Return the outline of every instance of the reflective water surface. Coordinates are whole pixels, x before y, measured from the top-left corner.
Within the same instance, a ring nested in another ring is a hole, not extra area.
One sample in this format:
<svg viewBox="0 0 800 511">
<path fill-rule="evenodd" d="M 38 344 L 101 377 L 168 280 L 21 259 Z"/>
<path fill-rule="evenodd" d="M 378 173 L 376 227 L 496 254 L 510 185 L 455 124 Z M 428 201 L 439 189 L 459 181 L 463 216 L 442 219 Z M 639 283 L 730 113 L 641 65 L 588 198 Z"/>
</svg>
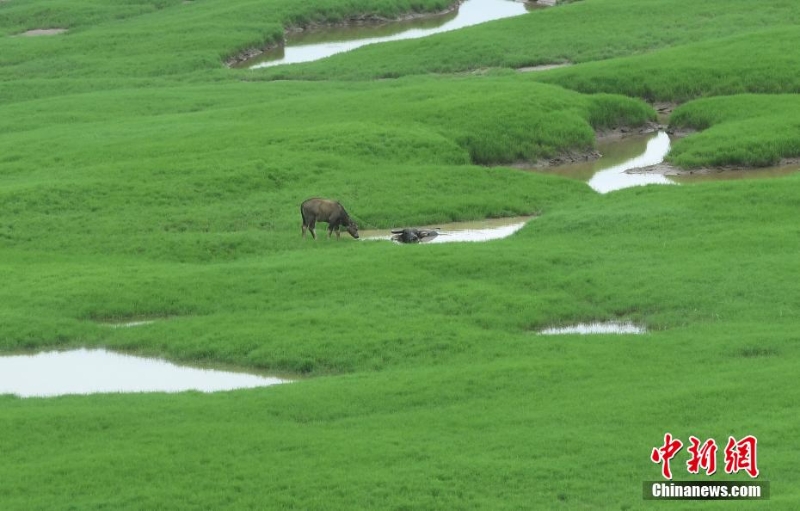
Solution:
<svg viewBox="0 0 800 511">
<path fill-rule="evenodd" d="M 525 4 L 511 0 L 466 0 L 456 12 L 406 21 L 390 22 L 378 25 L 371 24 L 313 30 L 287 36 L 286 47 L 268 51 L 255 59 L 243 63 L 237 66 L 254 69 L 278 65 L 313 61 L 375 43 L 418 38 L 462 28 L 494 20 L 525 14 L 529 9 Z"/>
<path fill-rule="evenodd" d="M 605 193 L 630 187 L 652 184 L 674 184 L 674 181 L 660 174 L 651 175 L 645 174 L 626 174 L 626 170 L 662 163 L 671 146 L 670 138 L 667 133 L 660 131 L 652 134 L 630 136 L 616 140 L 598 143 L 598 150 L 603 156 L 593 161 L 567 164 L 540 170 L 542 172 L 556 174 L 586 181 L 592 188 L 600 193 Z"/>
<path fill-rule="evenodd" d="M 584 323 L 563 327 L 555 327 L 544 329 L 538 333 L 544 335 L 579 334 L 585 335 L 588 334 L 639 334 L 646 333 L 646 329 L 631 323 L 607 322 L 597 322 L 593 323 Z"/>
<path fill-rule="evenodd" d="M 43 352 L 33 355 L 0 356 L 0 394 L 13 394 L 22 397 L 45 397 L 74 394 L 152 392 L 178 392 L 192 390 L 211 392 L 266 386 L 289 382 L 285 380 L 250 374 L 178 366 L 163 360 L 124 355 L 100 349 L 78 349 L 80 350 Z"/>
<path fill-rule="evenodd" d="M 536 171 L 555 174 L 585 181 L 595 190 L 602 194 L 630 187 L 651 184 L 688 184 L 719 180 L 752 179 L 762 179 L 785 176 L 800 171 L 799 164 L 741 170 L 703 170 L 692 173 L 666 176 L 659 173 L 628 174 L 627 170 L 655 165 L 663 162 L 671 147 L 671 139 L 664 131 L 655 133 L 629 136 L 621 139 L 598 142 L 598 150 L 603 156 L 595 161 L 565 164 Z"/>
<path fill-rule="evenodd" d="M 463 222 L 458 222 L 428 226 L 413 226 L 425 229 L 439 229 L 439 235 L 432 239 L 422 242 L 428 244 L 454 242 L 478 242 L 504 238 L 519 230 L 534 217 L 530 216 L 523 216 L 519 217 L 512 217 Z M 382 230 L 360 230 L 361 240 L 391 240 L 390 228 Z"/>
</svg>

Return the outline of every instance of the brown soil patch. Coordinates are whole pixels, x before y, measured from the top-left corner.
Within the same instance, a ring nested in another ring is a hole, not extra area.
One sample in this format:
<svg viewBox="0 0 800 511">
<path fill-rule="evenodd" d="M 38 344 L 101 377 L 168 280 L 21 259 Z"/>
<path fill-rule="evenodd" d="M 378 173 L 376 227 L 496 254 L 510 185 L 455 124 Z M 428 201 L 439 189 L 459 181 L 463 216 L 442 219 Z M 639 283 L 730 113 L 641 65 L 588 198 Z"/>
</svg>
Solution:
<svg viewBox="0 0 800 511">
<path fill-rule="evenodd" d="M 664 124 L 668 124 L 671 115 L 674 109 L 680 105 L 674 102 L 656 102 L 651 104 L 651 105 L 655 111 L 656 109 L 658 122 Z"/>
<path fill-rule="evenodd" d="M 508 167 L 525 170 L 536 169 L 544 169 L 572 163 L 577 163 L 597 160 L 602 156 L 598 151 L 591 149 L 584 151 L 567 151 L 552 158 L 546 159 L 541 159 L 533 162 L 527 161 L 520 161 L 509 164 L 503 165 Z M 596 141 L 608 141 L 619 140 L 631 136 L 642 135 L 666 130 L 665 126 L 654 122 L 650 122 L 638 127 L 621 127 L 613 129 L 600 131 L 596 132 Z"/>
<path fill-rule="evenodd" d="M 48 36 L 57 35 L 63 33 L 68 30 L 64 28 L 52 28 L 50 29 L 37 29 L 29 30 L 18 35 L 21 36 Z"/>
<path fill-rule="evenodd" d="M 625 127 L 625 126 L 607 130 L 601 130 L 596 133 L 597 141 L 609 141 L 618 140 L 629 136 L 649 134 L 660 131 L 667 131 L 667 127 L 656 122 L 648 122 L 638 127 Z"/>
<path fill-rule="evenodd" d="M 577 163 L 591 161 L 599 159 L 602 155 L 598 152 L 594 150 L 588 150 L 586 151 L 567 151 L 549 159 L 541 159 L 533 162 L 525 161 L 520 161 L 508 164 L 503 164 L 502 166 L 523 170 L 544 169 L 572 163 Z"/>
</svg>

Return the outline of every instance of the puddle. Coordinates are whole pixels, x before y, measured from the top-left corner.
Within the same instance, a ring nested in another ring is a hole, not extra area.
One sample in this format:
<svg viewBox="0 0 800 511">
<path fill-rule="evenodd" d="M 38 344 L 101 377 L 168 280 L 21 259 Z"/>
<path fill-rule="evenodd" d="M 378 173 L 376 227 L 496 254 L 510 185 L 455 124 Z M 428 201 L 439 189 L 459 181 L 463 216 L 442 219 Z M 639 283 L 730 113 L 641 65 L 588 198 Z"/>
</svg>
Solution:
<svg viewBox="0 0 800 511">
<path fill-rule="evenodd" d="M 669 135 L 663 131 L 645 135 L 635 135 L 616 140 L 598 143 L 598 150 L 603 157 L 593 161 L 567 164 L 537 170 L 537 172 L 549 173 L 586 181 L 589 186 L 601 194 L 630 187 L 652 184 L 676 184 L 672 179 L 659 174 L 629 174 L 625 171 L 635 168 L 658 164 L 662 162 L 670 149 L 671 143 Z"/>
<path fill-rule="evenodd" d="M 540 72 L 555 69 L 572 66 L 572 63 L 563 63 L 559 64 L 548 64 L 535 66 L 531 66 L 516 68 L 516 71 L 524 73 L 527 72 Z"/>
<path fill-rule="evenodd" d="M 57 351 L 26 355 L 0 356 L 0 394 L 14 394 L 21 397 L 48 397 L 72 394 L 162 392 L 180 392 L 190 390 L 213 392 L 266 386 L 289 382 L 282 379 L 265 377 L 252 374 L 178 366 L 166 361 L 120 354 L 100 349 L 81 349 L 70 351 Z"/>
<path fill-rule="evenodd" d="M 588 334 L 641 334 L 646 333 L 646 329 L 631 323 L 607 322 L 597 322 L 593 323 L 584 323 L 563 327 L 555 327 L 544 329 L 539 332 L 540 335 L 552 335 L 575 334 L 587 335 Z"/>
<path fill-rule="evenodd" d="M 430 230 L 438 228 L 439 235 L 429 240 L 425 239 L 423 243 L 429 244 L 455 242 L 483 242 L 507 237 L 521 229 L 533 216 L 515 217 L 490 219 L 475 221 L 440 224 L 429 226 L 412 226 L 422 229 Z M 390 233 L 391 229 L 382 230 L 360 230 L 361 240 L 391 240 L 392 236 Z"/>
<path fill-rule="evenodd" d="M 111 323 L 107 324 L 108 327 L 116 329 L 117 328 L 129 328 L 149 325 L 155 323 L 155 320 L 142 320 L 138 321 L 133 321 L 124 323 L 120 323 L 112 324 Z"/>
<path fill-rule="evenodd" d="M 61 34 L 67 31 L 67 29 L 61 28 L 55 28 L 51 29 L 37 29 L 29 30 L 18 35 L 29 37 L 36 36 L 49 36 Z"/>
<path fill-rule="evenodd" d="M 524 14 L 535 8 L 512 0 L 466 0 L 461 4 L 456 12 L 439 15 L 434 15 L 407 21 L 388 22 L 380 25 L 376 24 L 311 30 L 288 36 L 285 47 L 265 52 L 254 59 L 247 60 L 235 66 L 253 69 L 279 65 L 315 61 L 339 53 L 346 52 L 368 44 L 418 38 L 471 26 L 485 22 Z"/>
</svg>

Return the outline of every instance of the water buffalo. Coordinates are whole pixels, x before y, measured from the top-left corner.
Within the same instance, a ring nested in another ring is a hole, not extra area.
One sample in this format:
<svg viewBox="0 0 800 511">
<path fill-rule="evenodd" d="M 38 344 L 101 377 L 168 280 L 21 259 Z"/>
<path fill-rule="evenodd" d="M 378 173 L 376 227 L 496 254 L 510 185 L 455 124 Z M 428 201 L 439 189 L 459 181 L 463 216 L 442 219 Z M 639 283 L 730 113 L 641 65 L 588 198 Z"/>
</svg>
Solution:
<svg viewBox="0 0 800 511">
<path fill-rule="evenodd" d="M 317 198 L 312 198 L 303 202 L 300 208 L 303 222 L 302 229 L 302 236 L 305 237 L 306 229 L 308 229 L 314 239 L 316 239 L 315 228 L 316 221 L 328 222 L 328 239 L 335 230 L 338 241 L 340 234 L 339 228 L 343 225 L 346 226 L 347 232 L 355 239 L 359 238 L 357 225 L 349 216 L 339 202 L 327 199 Z"/>
<path fill-rule="evenodd" d="M 391 231 L 393 235 L 391 239 L 401 243 L 416 243 L 429 241 L 439 235 L 438 228 L 429 229 L 405 228 L 403 229 L 393 230 Z"/>
</svg>

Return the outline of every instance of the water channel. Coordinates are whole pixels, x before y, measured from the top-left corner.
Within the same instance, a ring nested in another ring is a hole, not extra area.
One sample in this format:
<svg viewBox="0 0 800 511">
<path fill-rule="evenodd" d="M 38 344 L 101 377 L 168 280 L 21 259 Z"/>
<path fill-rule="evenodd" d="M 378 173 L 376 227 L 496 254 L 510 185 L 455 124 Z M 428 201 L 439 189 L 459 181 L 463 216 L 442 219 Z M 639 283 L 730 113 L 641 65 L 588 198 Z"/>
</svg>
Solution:
<svg viewBox="0 0 800 511">
<path fill-rule="evenodd" d="M 596 322 L 592 323 L 582 323 L 574 325 L 562 327 L 553 327 L 541 330 L 539 335 L 560 335 L 577 334 L 581 335 L 602 334 L 641 334 L 646 333 L 646 329 L 640 326 L 627 322 Z"/>
<path fill-rule="evenodd" d="M 602 156 L 592 161 L 565 164 L 553 167 L 525 171 L 548 173 L 583 181 L 594 190 L 603 194 L 631 187 L 658 184 L 662 185 L 689 184 L 712 180 L 742 179 L 747 178 L 753 179 L 783 176 L 800 170 L 800 165 L 785 166 L 739 171 L 733 170 L 691 175 L 667 176 L 656 173 L 651 174 L 629 173 L 627 171 L 662 163 L 671 147 L 671 138 L 666 132 L 657 132 L 598 142 L 598 150 Z M 439 229 L 439 235 L 424 242 L 429 243 L 440 243 L 470 241 L 487 241 L 506 237 L 521 229 L 533 216 L 490 219 L 481 221 L 461 222 L 418 227 L 422 229 Z M 388 230 L 361 230 L 362 240 L 391 240 L 391 235 Z"/>
<path fill-rule="evenodd" d="M 354 26 L 323 28 L 288 34 L 285 46 L 269 50 L 254 58 L 235 65 L 254 69 L 279 65 L 315 61 L 335 54 L 349 51 L 370 44 L 408 39 L 420 38 L 439 33 L 446 32 L 494 20 L 521 15 L 539 7 L 511 0 L 465 0 L 456 11 L 443 14 L 427 15 L 419 18 L 403 21 L 361 24 Z"/>
<path fill-rule="evenodd" d="M 629 187 L 653 184 L 675 184 L 670 178 L 658 175 L 627 174 L 626 170 L 661 163 L 670 149 L 670 137 L 662 131 L 656 133 L 632 136 L 621 139 L 599 143 L 598 149 L 602 155 L 599 159 L 593 161 L 567 164 L 536 171 L 550 173 L 584 181 L 597 192 L 604 193 Z M 534 217 L 527 216 L 491 219 L 481 221 L 461 222 L 431 226 L 421 226 L 422 229 L 438 229 L 440 234 L 426 243 L 441 243 L 471 241 L 486 241 L 508 237 L 520 229 Z M 362 230 L 361 235 L 363 240 L 391 240 L 390 230 Z"/>
<path fill-rule="evenodd" d="M 571 164 L 566 164 L 541 171 L 577 179 L 585 180 L 590 187 L 601 194 L 626 188 L 651 184 L 674 184 L 674 181 L 660 174 L 627 174 L 627 170 L 662 163 L 671 146 L 671 140 L 667 133 L 660 131 L 652 134 L 630 136 L 622 139 L 598 143 L 598 150 L 602 156 L 598 160 Z"/>
<path fill-rule="evenodd" d="M 213 392 L 273 385 L 288 382 L 282 379 L 244 373 L 180 366 L 158 359 L 152 359 L 120 354 L 101 349 L 80 349 L 69 351 L 55 351 L 26 355 L 0 356 L 0 394 L 11 394 L 23 397 L 48 397 L 73 394 L 153 392 L 179 392 L 193 390 L 204 392 Z"/>
</svg>

